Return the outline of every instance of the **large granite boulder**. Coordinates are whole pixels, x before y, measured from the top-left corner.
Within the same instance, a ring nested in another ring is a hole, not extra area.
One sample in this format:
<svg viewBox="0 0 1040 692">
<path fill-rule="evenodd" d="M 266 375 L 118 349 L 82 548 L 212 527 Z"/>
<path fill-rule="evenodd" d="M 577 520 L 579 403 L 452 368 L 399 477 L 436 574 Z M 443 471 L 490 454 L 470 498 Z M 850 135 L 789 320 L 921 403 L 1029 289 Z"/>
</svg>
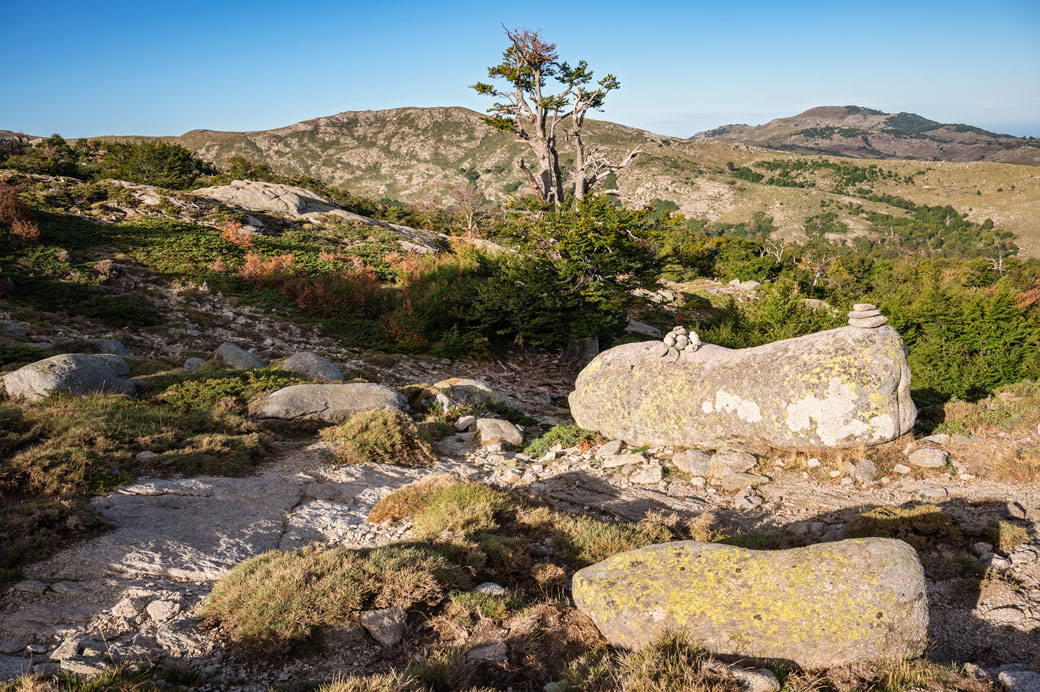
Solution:
<svg viewBox="0 0 1040 692">
<path fill-rule="evenodd" d="M 871 328 L 844 327 L 746 349 L 730 349 L 686 339 L 682 350 L 663 342 L 629 343 L 602 352 L 580 373 L 569 399 L 571 412 L 578 425 L 632 445 L 665 445 L 718 448 L 730 445 L 758 445 L 790 449 L 845 447 L 885 443 L 912 429 L 917 413 L 910 396 L 910 376 L 904 343 L 895 329 L 888 325 Z"/>
<path fill-rule="evenodd" d="M 881 660 L 899 661 L 922 652 L 926 642 L 928 615 L 924 576 L 917 554 L 910 545 L 895 539 L 867 538 L 820 544 L 787 550 L 755 551 L 727 545 L 689 541 L 661 544 L 618 554 L 574 574 L 573 595 L 577 608 L 590 617 L 612 646 L 638 649 L 668 631 L 682 630 L 714 654 L 789 661 L 805 668 L 823 668 Z"/>
<path fill-rule="evenodd" d="M 332 423 L 339 423 L 358 413 L 382 409 L 405 410 L 408 401 L 399 393 L 382 385 L 367 383 L 346 384 L 310 384 L 292 385 L 269 394 L 262 403 L 259 412 L 261 418 L 288 420 L 319 420 Z"/>
<path fill-rule="evenodd" d="M 509 398 L 495 391 L 485 382 L 481 380 L 455 377 L 447 379 L 433 384 L 434 388 L 444 393 L 454 401 L 482 405 L 492 404 L 491 405 L 516 407 L 516 403 Z"/>
<path fill-rule="evenodd" d="M 97 349 L 98 353 L 103 354 L 108 354 L 123 357 L 132 357 L 129 352 L 117 339 L 99 338 L 88 339 L 88 342 L 93 344 Z"/>
<path fill-rule="evenodd" d="M 129 367 L 120 357 L 104 354 L 62 354 L 29 364 L 3 376 L 3 384 L 9 396 L 15 400 L 39 401 L 52 392 L 63 392 L 76 395 L 85 395 L 102 393 L 134 395 L 135 387 L 129 376 Z"/>
<path fill-rule="evenodd" d="M 314 382 L 333 383 L 344 383 L 344 377 L 340 370 L 328 360 L 312 352 L 298 352 L 275 364 L 279 367 L 302 376 Z"/>
<path fill-rule="evenodd" d="M 213 359 L 229 368 L 243 370 L 264 368 L 265 364 L 256 354 L 249 352 L 234 344 L 229 342 L 225 342 L 218 347 L 214 352 Z"/>
</svg>

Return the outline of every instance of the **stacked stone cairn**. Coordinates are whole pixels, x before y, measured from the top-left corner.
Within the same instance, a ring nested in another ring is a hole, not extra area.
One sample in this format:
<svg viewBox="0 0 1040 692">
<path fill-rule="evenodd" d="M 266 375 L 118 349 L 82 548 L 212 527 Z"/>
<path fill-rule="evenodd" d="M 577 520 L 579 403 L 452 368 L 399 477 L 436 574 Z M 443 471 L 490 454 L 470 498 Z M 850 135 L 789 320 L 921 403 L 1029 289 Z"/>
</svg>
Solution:
<svg viewBox="0 0 1040 692">
<path fill-rule="evenodd" d="M 865 329 L 870 329 L 879 327 L 887 323 L 887 318 L 881 315 L 881 312 L 872 304 L 860 303 L 853 306 L 854 310 L 848 313 L 849 321 L 849 326 Z"/>
<path fill-rule="evenodd" d="M 701 343 L 698 335 L 694 332 L 689 332 L 685 327 L 677 326 L 663 338 L 663 342 L 670 348 L 682 352 L 694 352 L 700 347 Z"/>
</svg>

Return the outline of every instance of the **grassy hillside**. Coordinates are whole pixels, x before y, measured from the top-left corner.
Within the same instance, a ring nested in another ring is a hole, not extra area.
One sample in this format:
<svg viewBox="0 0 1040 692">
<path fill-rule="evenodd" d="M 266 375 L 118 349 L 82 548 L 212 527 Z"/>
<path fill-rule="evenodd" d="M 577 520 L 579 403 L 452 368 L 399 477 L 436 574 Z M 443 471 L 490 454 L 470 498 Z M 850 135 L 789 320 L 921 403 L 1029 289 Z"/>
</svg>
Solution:
<svg viewBox="0 0 1040 692">
<path fill-rule="evenodd" d="M 407 108 L 379 111 L 346 112 L 267 131 L 249 132 L 192 131 L 173 139 L 219 165 L 234 155 L 269 164 L 277 172 L 288 175 L 308 175 L 363 196 L 395 198 L 408 202 L 443 201 L 453 190 L 473 182 L 486 197 L 497 202 L 525 189 L 514 163 L 526 146 L 484 124 L 476 111 L 456 108 Z M 618 158 L 638 144 L 644 152 L 618 176 L 616 183 L 621 199 L 634 206 L 669 201 L 687 217 L 722 224 L 749 223 L 760 212 L 773 219 L 780 235 L 792 238 L 803 237 L 806 220 L 824 211 L 835 212 L 853 235 L 867 232 L 868 223 L 847 208 L 856 202 L 867 211 L 905 217 L 907 210 L 883 202 L 869 201 L 827 183 L 827 171 L 810 174 L 813 185 L 790 187 L 766 184 L 735 175 L 726 165 L 755 168 L 757 162 L 807 160 L 806 154 L 773 151 L 715 139 L 683 140 L 603 121 L 589 122 L 589 139 Z M 867 187 L 876 196 L 892 194 L 917 204 L 950 205 L 979 223 L 990 217 L 998 227 L 1015 233 L 1024 255 L 1040 258 L 1040 174 L 1036 167 L 984 162 L 942 162 L 863 159 L 851 162 L 860 167 L 875 165 L 895 176 L 871 181 Z M 816 156 L 816 160 L 849 162 L 849 158 Z"/>
</svg>

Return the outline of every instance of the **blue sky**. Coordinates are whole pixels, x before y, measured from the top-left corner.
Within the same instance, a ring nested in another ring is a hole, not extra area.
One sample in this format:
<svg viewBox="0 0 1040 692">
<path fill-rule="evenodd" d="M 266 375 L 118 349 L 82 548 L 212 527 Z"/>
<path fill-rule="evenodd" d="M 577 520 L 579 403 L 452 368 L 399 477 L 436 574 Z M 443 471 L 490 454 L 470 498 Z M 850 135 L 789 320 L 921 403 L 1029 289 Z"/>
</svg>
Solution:
<svg viewBox="0 0 1040 692">
<path fill-rule="evenodd" d="M 889 111 L 911 111 L 945 122 L 964 122 L 1003 132 L 1040 137 L 1040 1 L 1002 2 L 723 2 L 631 1 L 527 3 L 461 2 L 155 2 L 12 2 L 6 3 L 0 28 L 0 58 L 6 66 L 0 100 L 0 128 L 71 137 L 104 134 L 178 134 L 193 128 L 236 130 L 266 129 L 341 111 L 411 106 L 460 105 L 482 110 L 487 103 L 466 87 L 483 77 L 506 45 L 499 23 L 541 30 L 567 60 L 587 59 L 597 73 L 615 72 L 623 83 L 599 117 L 679 137 L 731 122 L 759 123 L 818 105 L 861 105 Z"/>
</svg>

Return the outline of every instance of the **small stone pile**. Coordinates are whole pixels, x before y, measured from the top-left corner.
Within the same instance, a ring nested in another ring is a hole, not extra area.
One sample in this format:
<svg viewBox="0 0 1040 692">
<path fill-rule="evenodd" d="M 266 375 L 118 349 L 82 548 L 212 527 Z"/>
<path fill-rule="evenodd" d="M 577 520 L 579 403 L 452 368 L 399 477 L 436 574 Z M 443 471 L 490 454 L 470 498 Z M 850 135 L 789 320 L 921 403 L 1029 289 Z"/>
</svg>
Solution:
<svg viewBox="0 0 1040 692">
<path fill-rule="evenodd" d="M 663 338 L 664 343 L 670 348 L 674 348 L 679 351 L 685 351 L 692 352 L 697 350 L 701 344 L 699 337 L 695 332 L 689 332 L 685 327 L 677 326 Z"/>
<path fill-rule="evenodd" d="M 887 318 L 881 315 L 881 312 L 872 304 L 863 303 L 854 305 L 854 310 L 848 313 L 849 321 L 849 326 L 865 329 L 877 328 L 887 323 Z"/>
</svg>

